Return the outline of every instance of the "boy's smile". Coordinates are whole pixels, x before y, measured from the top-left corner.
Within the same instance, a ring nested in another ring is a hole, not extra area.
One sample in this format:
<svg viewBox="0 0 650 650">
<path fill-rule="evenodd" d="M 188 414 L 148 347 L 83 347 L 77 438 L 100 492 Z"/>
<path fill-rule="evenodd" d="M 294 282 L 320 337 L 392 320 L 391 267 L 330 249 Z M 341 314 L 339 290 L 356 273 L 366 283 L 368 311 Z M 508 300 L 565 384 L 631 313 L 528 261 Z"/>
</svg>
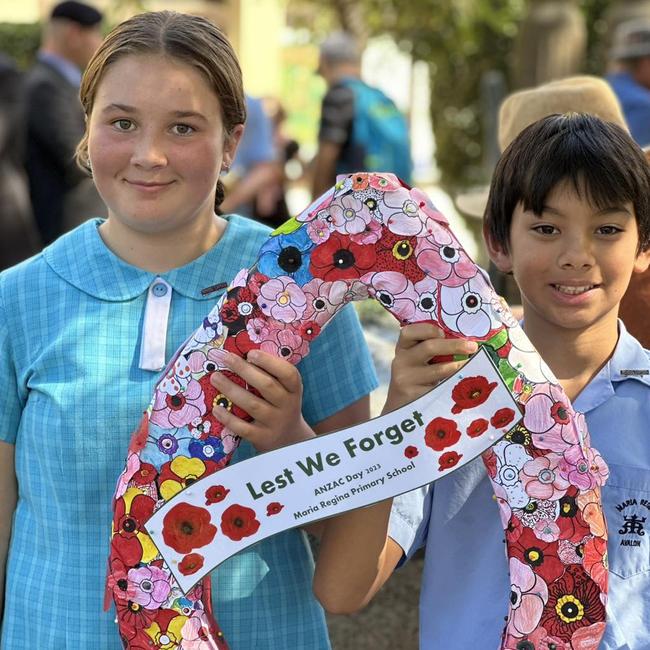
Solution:
<svg viewBox="0 0 650 650">
<path fill-rule="evenodd" d="M 569 330 L 576 334 L 593 329 L 615 333 L 619 304 L 633 272 L 640 272 L 648 267 L 650 256 L 648 252 L 637 253 L 639 239 L 636 219 L 632 203 L 602 207 L 593 204 L 585 187 L 578 192 L 570 181 L 562 181 L 550 192 L 540 215 L 525 210 L 520 202 L 514 210 L 510 231 L 509 251 L 491 250 L 493 259 L 501 271 L 512 271 L 521 291 L 527 331 L 534 330 L 550 336 Z"/>
</svg>

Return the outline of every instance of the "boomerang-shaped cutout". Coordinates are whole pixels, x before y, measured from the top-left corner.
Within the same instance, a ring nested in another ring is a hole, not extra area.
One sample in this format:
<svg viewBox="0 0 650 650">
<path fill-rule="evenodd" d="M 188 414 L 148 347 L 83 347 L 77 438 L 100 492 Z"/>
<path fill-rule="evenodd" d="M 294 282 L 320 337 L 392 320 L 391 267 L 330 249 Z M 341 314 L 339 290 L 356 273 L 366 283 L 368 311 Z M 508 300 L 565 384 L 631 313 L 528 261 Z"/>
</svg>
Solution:
<svg viewBox="0 0 650 650">
<path fill-rule="evenodd" d="M 228 647 L 211 611 L 209 578 L 204 578 L 185 596 L 144 528 L 151 516 L 187 485 L 226 467 L 239 441 L 212 416 L 213 404 L 220 403 L 244 418 L 248 415 L 219 394 L 209 381 L 212 372 L 223 372 L 242 386 L 244 382 L 225 368 L 223 350 L 242 356 L 252 349 L 261 349 L 296 363 L 308 353 L 310 343 L 336 312 L 349 302 L 373 297 L 403 324 L 429 320 L 450 336 L 475 340 L 489 354 L 523 414 L 523 422 L 482 455 L 500 509 L 509 560 L 511 592 L 503 597 L 508 616 L 501 642 L 501 650 L 535 650 L 551 642 L 571 650 L 596 650 L 604 631 L 607 588 L 606 532 L 599 492 L 608 470 L 600 455 L 591 447 L 584 417 L 574 411 L 563 390 L 492 287 L 485 273 L 470 259 L 424 192 L 404 185 L 394 175 L 358 173 L 339 178 L 337 185 L 276 231 L 262 247 L 255 265 L 238 273 L 226 293 L 171 362 L 158 383 L 150 405 L 132 439 L 126 465 L 116 488 L 106 596 L 115 600 L 120 634 L 128 650 L 165 650 L 224 649 Z M 179 522 L 180 546 L 187 549 L 178 569 L 196 573 L 202 560 L 194 545 L 212 530 L 208 513 Z M 458 392 L 457 413 L 480 400 L 488 388 L 478 378 Z M 236 534 L 246 533 L 251 521 L 242 514 L 228 524 Z M 575 552 L 558 554 L 559 545 L 573 548 Z M 545 513 L 543 517 L 523 516 L 533 511 Z"/>
</svg>

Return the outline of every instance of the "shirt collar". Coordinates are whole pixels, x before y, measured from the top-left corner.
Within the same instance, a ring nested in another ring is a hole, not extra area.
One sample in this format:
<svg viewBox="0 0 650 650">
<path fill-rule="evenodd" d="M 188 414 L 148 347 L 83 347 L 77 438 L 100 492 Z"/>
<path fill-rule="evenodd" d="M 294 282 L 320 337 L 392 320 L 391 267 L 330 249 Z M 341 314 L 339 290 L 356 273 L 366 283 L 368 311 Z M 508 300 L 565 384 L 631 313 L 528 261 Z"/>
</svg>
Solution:
<svg viewBox="0 0 650 650">
<path fill-rule="evenodd" d="M 51 66 L 58 72 L 71 84 L 78 88 L 80 86 L 82 75 L 81 71 L 76 65 L 60 56 L 50 52 L 39 51 L 37 55 L 38 60 Z"/>
<path fill-rule="evenodd" d="M 226 269 L 238 269 L 247 262 L 240 259 L 240 253 L 236 242 L 241 241 L 242 233 L 246 228 L 246 220 L 242 217 L 231 215 L 224 217 L 228 224 L 219 242 L 203 255 L 186 265 L 158 275 L 130 265 L 117 256 L 105 245 L 97 229 L 104 220 L 94 219 L 87 221 L 77 228 L 61 237 L 43 251 L 43 257 L 52 270 L 63 279 L 85 293 L 102 300 L 118 302 L 131 300 L 145 293 L 157 277 L 163 278 L 180 294 L 196 300 L 214 301 L 216 291 L 203 296 L 200 290 L 221 283 L 230 283 L 233 277 L 221 277 Z"/>
<path fill-rule="evenodd" d="M 640 382 L 650 387 L 650 360 L 648 353 L 634 337 L 628 333 L 622 321 L 618 320 L 619 337 L 614 352 L 608 361 L 578 396 L 574 403 L 575 410 L 585 413 L 597 407 L 614 394 L 614 383 L 631 380 Z"/>
</svg>

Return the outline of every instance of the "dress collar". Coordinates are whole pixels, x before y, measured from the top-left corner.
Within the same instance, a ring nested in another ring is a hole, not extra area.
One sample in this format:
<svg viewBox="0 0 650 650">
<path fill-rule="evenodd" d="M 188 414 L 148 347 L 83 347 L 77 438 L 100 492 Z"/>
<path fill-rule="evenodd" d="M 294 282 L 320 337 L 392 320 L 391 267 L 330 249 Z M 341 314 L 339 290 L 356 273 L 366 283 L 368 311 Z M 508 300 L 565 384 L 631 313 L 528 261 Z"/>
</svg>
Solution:
<svg viewBox="0 0 650 650">
<path fill-rule="evenodd" d="M 225 216 L 227 226 L 218 243 L 198 258 L 186 265 L 158 275 L 130 265 L 116 255 L 105 245 L 97 229 L 104 220 L 94 219 L 87 221 L 77 228 L 61 237 L 43 251 L 43 257 L 52 270 L 64 280 L 85 293 L 101 300 L 119 302 L 131 300 L 145 293 L 156 278 L 161 277 L 178 293 L 192 299 L 214 301 L 215 293 L 202 295 L 200 290 L 221 283 L 230 283 L 233 277 L 220 277 L 223 273 L 222 269 L 238 268 L 240 252 L 236 244 L 246 227 L 246 220 L 236 215 Z"/>
</svg>

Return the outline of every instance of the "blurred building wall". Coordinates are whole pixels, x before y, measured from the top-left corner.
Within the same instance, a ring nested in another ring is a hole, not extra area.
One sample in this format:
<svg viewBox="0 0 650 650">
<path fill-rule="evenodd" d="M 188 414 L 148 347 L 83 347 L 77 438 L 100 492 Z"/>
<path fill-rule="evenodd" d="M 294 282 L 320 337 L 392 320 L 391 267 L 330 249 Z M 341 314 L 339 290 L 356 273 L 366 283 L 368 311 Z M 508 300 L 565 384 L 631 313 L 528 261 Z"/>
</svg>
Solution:
<svg viewBox="0 0 650 650">
<path fill-rule="evenodd" d="M 281 59 L 282 35 L 286 22 L 286 0 L 224 0 L 220 2 L 213 0 L 144 0 L 141 4 L 149 10 L 173 10 L 205 16 L 226 30 L 238 54 L 244 74 L 245 87 L 252 95 L 279 95 L 281 88 Z M 30 23 L 39 21 L 49 13 L 58 0 L 21 0 L 17 2 L 2 0 L 0 4 L 0 22 Z M 123 20 L 138 11 L 138 3 L 125 0 L 86 0 L 105 12 L 111 24 Z"/>
</svg>

